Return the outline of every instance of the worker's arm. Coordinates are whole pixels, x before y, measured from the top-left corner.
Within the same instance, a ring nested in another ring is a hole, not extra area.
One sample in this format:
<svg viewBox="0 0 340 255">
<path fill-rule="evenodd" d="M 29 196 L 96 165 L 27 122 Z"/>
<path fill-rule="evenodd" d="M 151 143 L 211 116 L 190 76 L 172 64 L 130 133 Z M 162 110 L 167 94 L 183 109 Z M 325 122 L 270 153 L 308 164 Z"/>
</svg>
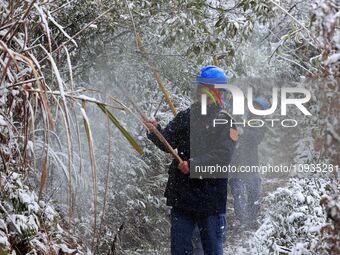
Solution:
<svg viewBox="0 0 340 255">
<path fill-rule="evenodd" d="M 180 111 L 180 113 L 178 113 L 174 119 L 170 121 L 168 125 L 163 129 L 161 127 L 157 122 L 151 120 L 149 121 L 144 122 L 147 127 L 148 127 L 149 131 L 147 135 L 150 140 L 160 149 L 166 152 L 168 152 L 168 151 L 164 145 L 157 137 L 152 131 L 153 129 L 157 128 L 164 137 L 166 139 L 173 149 L 176 149 L 179 143 L 179 141 L 181 137 L 181 131 L 183 124 L 182 125 L 183 119 L 183 115 Z"/>
</svg>

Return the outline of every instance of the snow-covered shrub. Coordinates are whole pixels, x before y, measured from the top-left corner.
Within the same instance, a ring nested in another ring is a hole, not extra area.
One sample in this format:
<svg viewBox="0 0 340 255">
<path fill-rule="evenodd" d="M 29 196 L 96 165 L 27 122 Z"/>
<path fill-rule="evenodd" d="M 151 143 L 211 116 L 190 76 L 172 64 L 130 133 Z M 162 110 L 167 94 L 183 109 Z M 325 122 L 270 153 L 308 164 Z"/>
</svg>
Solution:
<svg viewBox="0 0 340 255">
<path fill-rule="evenodd" d="M 325 208 L 327 217 L 327 224 L 322 227 L 321 231 L 322 237 L 317 250 L 322 254 L 340 254 L 340 194 L 335 195 L 331 196 L 324 195 L 321 200 L 321 205 Z"/>
<path fill-rule="evenodd" d="M 336 0 L 318 0 L 313 3 L 314 8 L 313 13 L 312 27 L 314 36 L 315 36 L 318 49 L 321 51 L 320 58 L 323 68 L 320 68 L 319 73 L 324 76 L 328 76 L 336 78 L 339 78 L 340 74 L 340 32 L 338 27 L 340 23 L 339 6 Z"/>
<path fill-rule="evenodd" d="M 265 198 L 265 204 L 269 207 L 266 208 L 263 223 L 250 240 L 249 244 L 252 252 L 259 254 L 318 254 L 316 251 L 320 241 L 320 232 L 326 224 L 326 215 L 320 203 L 320 199 L 324 196 L 333 192 L 331 180 L 325 179 L 320 179 L 314 178 L 306 179 L 291 178 L 287 187 L 279 188 L 274 192 Z"/>
<path fill-rule="evenodd" d="M 50 10 L 59 6 L 51 1 L 28 1 L 24 2 L 16 1 L 0 1 L 0 50 L 1 54 L 0 67 L 0 153 L 1 157 L 0 174 L 1 190 L 0 195 L 0 211 L 1 217 L 0 228 L 0 253 L 23 254 L 68 254 L 77 253 L 80 247 L 72 236 L 60 226 L 65 225 L 57 215 L 51 204 L 45 204 L 42 200 L 46 182 L 48 166 L 48 137 L 55 124 L 51 109 L 54 98 L 49 96 L 48 90 L 59 88 L 59 95 L 65 96 L 64 83 L 61 79 L 59 70 L 52 54 L 52 45 L 51 39 L 54 35 L 64 40 L 69 37 L 54 19 Z M 36 156 L 35 151 L 40 136 L 44 153 Z M 26 186 L 31 179 L 35 180 L 35 185 L 30 187 L 34 190 L 39 190 L 39 198 Z M 49 62 L 48 66 L 43 63 L 47 58 Z M 56 30 L 50 29 L 49 25 L 54 26 Z M 60 37 L 59 31 L 64 35 Z"/>
<path fill-rule="evenodd" d="M 2 189 L 0 197 L 0 213 L 1 217 L 0 224 L 0 254 L 7 254 L 5 253 L 17 254 L 83 254 L 79 245 L 76 240 L 69 235 L 68 231 L 61 227 L 63 223 L 59 215 L 50 204 L 41 201 L 39 202 L 35 192 L 30 190 L 29 187 L 22 183 L 23 176 L 14 172 L 7 174 L 0 172 L 0 185 Z"/>
</svg>

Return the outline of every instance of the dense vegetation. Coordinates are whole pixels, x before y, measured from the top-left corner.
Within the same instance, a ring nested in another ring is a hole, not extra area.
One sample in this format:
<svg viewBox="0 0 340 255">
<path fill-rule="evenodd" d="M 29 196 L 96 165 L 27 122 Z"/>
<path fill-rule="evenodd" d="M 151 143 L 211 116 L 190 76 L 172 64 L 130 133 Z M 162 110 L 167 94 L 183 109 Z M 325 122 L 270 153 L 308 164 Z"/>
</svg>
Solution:
<svg viewBox="0 0 340 255">
<path fill-rule="evenodd" d="M 223 67 L 233 83 L 242 87 L 253 86 L 257 94 L 269 94 L 274 80 L 277 87 L 286 84 L 307 87 L 313 95 L 309 108 L 313 115 L 310 119 L 298 116 L 302 123 L 300 128 L 293 134 L 279 128 L 271 130 L 261 150 L 261 157 L 264 162 L 279 163 L 329 163 L 340 166 L 339 78 L 340 72 L 340 27 L 339 5 L 336 0 L 299 1 L 295 0 L 274 1 L 268 0 L 205 1 L 199 0 L 80 1 L 76 0 L 42 1 L 0 0 L 0 190 L 0 254 L 91 254 L 167 254 L 169 225 L 163 193 L 170 157 L 159 151 L 147 140 L 136 107 L 165 125 L 173 116 L 174 107 L 178 111 L 189 106 L 192 83 L 199 66 L 214 63 Z M 340 218 L 339 183 L 335 173 L 311 178 L 265 176 L 272 182 L 264 199 L 263 223 L 254 237 L 230 247 L 225 251 L 243 254 L 247 252 L 266 254 L 338 254 L 340 245 Z M 137 106 L 132 104 L 131 98 L 136 101 Z"/>
</svg>

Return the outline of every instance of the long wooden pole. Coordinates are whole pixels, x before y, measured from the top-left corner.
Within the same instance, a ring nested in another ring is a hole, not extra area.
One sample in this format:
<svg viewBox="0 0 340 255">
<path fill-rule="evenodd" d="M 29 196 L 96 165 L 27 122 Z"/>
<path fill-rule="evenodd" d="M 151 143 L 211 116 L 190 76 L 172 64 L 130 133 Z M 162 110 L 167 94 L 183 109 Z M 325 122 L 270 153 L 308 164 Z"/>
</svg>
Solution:
<svg viewBox="0 0 340 255">
<path fill-rule="evenodd" d="M 128 0 L 125 0 L 128 11 L 131 18 L 132 23 L 135 36 L 136 44 L 136 45 L 138 49 L 142 54 L 142 55 L 146 60 L 149 66 L 153 73 L 153 75 L 158 85 L 164 96 L 166 101 L 170 108 L 170 109 L 175 117 L 177 113 L 177 112 L 175 107 L 170 97 L 169 93 L 161 79 L 160 73 L 155 66 L 152 61 L 148 56 L 148 54 L 147 50 L 144 45 L 143 41 L 138 31 L 137 30 L 132 12 L 129 6 Z"/>
<path fill-rule="evenodd" d="M 179 164 L 183 163 L 183 161 L 177 153 L 172 147 L 161 133 L 157 128 L 156 128 L 151 131 L 157 136 L 157 137 L 160 141 L 166 148 L 171 155 L 172 155 L 174 159 L 178 161 Z M 128 98 L 131 103 L 138 113 L 143 121 L 147 121 L 148 119 L 146 116 L 138 106 L 133 99 L 129 96 L 128 97 Z"/>
<path fill-rule="evenodd" d="M 138 32 L 137 31 L 135 37 L 136 35 L 137 46 L 139 50 L 140 50 L 150 67 L 153 73 L 153 75 L 158 85 L 164 96 L 166 101 L 170 108 L 170 109 L 174 116 L 176 116 L 177 112 L 171 99 L 169 93 L 166 88 L 162 80 L 161 79 L 160 73 L 156 68 L 152 62 L 147 56 L 147 52 L 148 53 L 144 46 L 142 39 Z"/>
</svg>

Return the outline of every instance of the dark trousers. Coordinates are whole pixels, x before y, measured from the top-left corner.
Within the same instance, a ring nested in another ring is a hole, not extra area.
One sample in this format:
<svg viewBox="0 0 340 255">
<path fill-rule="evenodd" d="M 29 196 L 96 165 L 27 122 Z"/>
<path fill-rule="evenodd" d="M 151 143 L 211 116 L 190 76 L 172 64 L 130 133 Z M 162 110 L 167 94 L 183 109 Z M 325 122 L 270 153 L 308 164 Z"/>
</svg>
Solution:
<svg viewBox="0 0 340 255">
<path fill-rule="evenodd" d="M 226 222 L 224 214 L 207 215 L 198 215 L 194 213 L 192 214 L 181 212 L 177 210 L 171 210 L 171 255 L 193 255 L 193 250 L 192 239 L 195 226 L 198 226 L 201 241 L 205 255 L 223 255 L 223 239 L 226 228 Z"/>
</svg>

